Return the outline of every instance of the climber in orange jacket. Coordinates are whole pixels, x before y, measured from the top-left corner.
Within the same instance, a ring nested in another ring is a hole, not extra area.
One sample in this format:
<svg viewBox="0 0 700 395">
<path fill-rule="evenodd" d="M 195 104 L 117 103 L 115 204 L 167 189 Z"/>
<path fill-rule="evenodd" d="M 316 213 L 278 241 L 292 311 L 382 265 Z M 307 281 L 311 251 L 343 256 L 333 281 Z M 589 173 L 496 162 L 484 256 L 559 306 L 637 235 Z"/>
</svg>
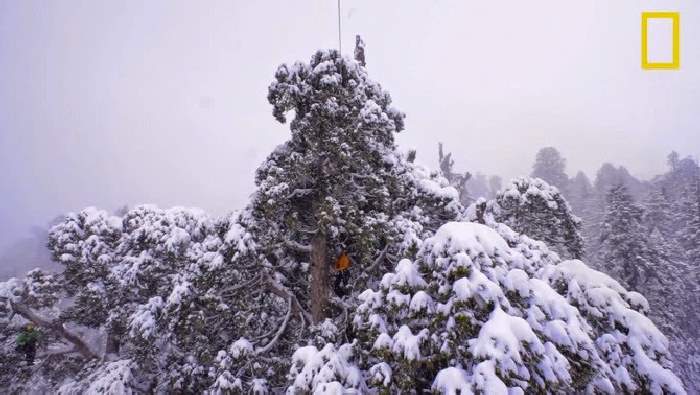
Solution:
<svg viewBox="0 0 700 395">
<path fill-rule="evenodd" d="M 349 278 L 349 270 L 348 270 L 352 263 L 346 252 L 342 251 L 336 261 L 335 266 L 336 274 L 334 290 L 337 295 L 343 297 L 346 293 L 346 289 Z"/>
</svg>

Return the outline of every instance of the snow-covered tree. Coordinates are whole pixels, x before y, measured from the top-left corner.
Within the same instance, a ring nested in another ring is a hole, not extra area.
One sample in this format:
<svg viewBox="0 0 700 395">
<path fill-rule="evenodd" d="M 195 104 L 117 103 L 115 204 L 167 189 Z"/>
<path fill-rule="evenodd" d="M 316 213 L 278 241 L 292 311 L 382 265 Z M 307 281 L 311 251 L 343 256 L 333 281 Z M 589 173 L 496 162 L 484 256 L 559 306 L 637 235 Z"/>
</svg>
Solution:
<svg viewBox="0 0 700 395">
<path fill-rule="evenodd" d="M 397 221 L 417 220 L 417 225 L 434 230 L 441 220 L 457 216 L 456 191 L 441 180 L 426 174 L 423 180 L 417 178 L 412 166 L 394 148 L 394 133 L 402 131 L 404 115 L 392 107 L 390 95 L 378 84 L 370 80 L 365 69 L 354 61 L 340 56 L 336 51 L 318 51 L 309 62 L 280 66 L 269 89 L 268 99 L 273 106 L 276 119 L 284 123 L 287 111 L 294 110 L 294 119 L 290 122 L 291 139 L 275 151 L 257 171 L 256 180 L 258 187 L 251 206 L 256 237 L 265 248 L 265 259 L 290 282 L 298 286 L 302 297 L 307 299 L 315 324 L 328 316 L 330 293 L 330 260 L 334 259 L 340 249 L 347 250 L 359 266 L 352 276 L 366 276 L 364 269 L 374 268 L 373 262 L 384 259 L 384 250 L 394 253 L 403 234 L 397 227 Z M 310 276 L 302 270 L 304 262 L 310 262 Z"/>
<path fill-rule="evenodd" d="M 700 175 L 690 183 L 684 189 L 678 203 L 679 209 L 676 218 L 680 220 L 680 241 L 686 252 L 688 263 L 696 267 L 700 267 Z"/>
<path fill-rule="evenodd" d="M 198 211 L 179 208 L 164 210 L 151 206 L 137 206 L 120 218 L 92 208 L 70 216 L 51 231 L 49 244 L 55 259 L 65 266 L 45 311 L 25 310 L 32 307 L 24 298 L 13 299 L 7 307 L 7 319 L 33 321 L 33 314 L 44 314 L 48 329 L 68 324 L 80 329 L 76 335 L 55 329 L 56 342 L 76 345 L 80 362 L 61 377 L 72 377 L 63 392 L 84 392 L 95 377 L 119 371 L 125 385 L 141 391 L 188 392 L 274 389 L 284 380 L 291 354 L 298 344 L 312 344 L 330 316 L 343 329 L 355 299 L 344 301 L 332 295 L 329 271 L 339 249 L 348 251 L 354 263 L 350 270 L 350 287 L 365 287 L 376 283 L 397 258 L 416 254 L 418 241 L 462 213 L 456 190 L 439 174 L 408 162 L 394 145 L 394 134 L 403 129 L 403 114 L 391 107 L 391 98 L 358 63 L 333 51 L 318 51 L 309 62 L 280 66 L 268 94 L 275 118 L 284 122 L 287 111 L 293 111 L 290 140 L 276 149 L 256 172 L 256 191 L 249 206 L 241 212 L 215 220 Z M 20 281 L 10 287 L 21 296 L 25 282 Z M 97 358 L 120 363 L 113 366 L 93 362 Z M 88 333 L 96 335 L 98 344 L 84 340 Z"/>
<path fill-rule="evenodd" d="M 531 175 L 534 178 L 540 178 L 552 185 L 556 187 L 563 192 L 567 191 L 569 179 L 565 171 L 566 167 L 566 159 L 562 157 L 558 150 L 553 147 L 546 147 L 539 150 L 536 156 Z"/>
<path fill-rule="evenodd" d="M 654 182 L 658 188 L 663 189 L 669 201 L 678 201 L 684 193 L 687 187 L 694 182 L 697 177 L 700 177 L 700 167 L 695 159 L 691 157 L 687 157 L 680 159 L 680 155 L 673 151 L 669 156 L 668 162 L 669 166 L 668 172 L 656 178 Z"/>
<path fill-rule="evenodd" d="M 644 202 L 644 214 L 643 219 L 645 226 L 649 229 L 657 228 L 665 235 L 672 235 L 672 222 L 671 205 L 662 189 L 654 188 L 650 192 Z"/>
<path fill-rule="evenodd" d="M 673 151 L 667 155 L 667 163 L 671 169 L 671 171 L 676 171 L 678 167 L 678 164 L 680 159 L 680 155 L 675 151 Z"/>
<path fill-rule="evenodd" d="M 663 200 L 658 196 L 649 198 L 646 205 L 649 211 L 647 223 L 650 228 L 652 222 L 660 228 L 661 237 L 651 241 L 668 254 L 673 266 L 664 272 L 664 279 L 673 280 L 671 286 L 658 290 L 650 290 L 650 300 L 659 299 L 665 310 L 670 310 L 676 318 L 668 323 L 672 352 L 675 364 L 674 368 L 684 380 L 690 393 L 700 392 L 700 347 L 696 341 L 700 336 L 700 313 L 696 307 L 700 302 L 699 273 L 698 266 L 700 262 L 700 236 L 697 231 L 700 227 L 700 204 L 698 194 L 698 183 L 700 179 L 700 168 L 695 160 L 689 157 L 681 159 L 677 153 L 673 152 L 668 156 L 669 171 L 653 180 L 656 189 L 663 192 Z"/>
<path fill-rule="evenodd" d="M 593 187 L 587 175 L 581 171 L 578 171 L 574 178 L 569 181 L 568 188 L 568 194 L 567 199 L 570 203 L 577 214 L 582 214 L 588 210 L 589 210 L 592 204 L 592 200 L 594 196 Z"/>
<path fill-rule="evenodd" d="M 656 253 L 648 241 L 648 236 L 643 223 L 644 209 L 635 202 L 624 185 L 619 185 L 614 187 L 608 192 L 604 223 L 601 232 L 601 246 L 598 251 L 600 263 L 604 271 L 620 281 L 627 287 L 637 290 L 652 276 L 660 275 L 653 267 Z"/>
<path fill-rule="evenodd" d="M 626 187 L 633 198 L 638 199 L 642 198 L 646 193 L 648 189 L 648 183 L 642 181 L 631 175 L 627 169 L 623 166 L 616 167 L 609 163 L 604 163 L 596 174 L 593 186 L 601 207 L 605 206 L 605 198 L 610 189 L 622 184 Z"/>
<path fill-rule="evenodd" d="M 670 348 L 675 364 L 673 369 L 684 376 L 690 389 L 700 370 L 698 349 L 696 339 L 699 334 L 697 330 L 698 315 L 694 306 L 698 304 L 696 272 L 685 254 L 686 249 L 681 246 L 682 240 L 674 230 L 677 226 L 672 207 L 663 191 L 657 188 L 651 191 L 643 207 L 635 203 L 623 185 L 609 191 L 601 242 L 598 252 L 598 263 L 604 270 L 646 296 L 651 307 L 650 316 L 671 340 Z M 679 212 L 686 212 L 687 207 Z"/>
<path fill-rule="evenodd" d="M 456 222 L 443 225 L 434 236 L 425 240 L 415 260 L 402 259 L 393 271 L 385 275 L 378 287 L 366 290 L 359 297 L 362 302 L 353 320 L 357 340 L 342 345 L 330 344 L 301 348 L 294 354 L 288 393 L 334 393 L 355 391 L 365 393 L 403 393 L 410 392 L 507 394 L 512 393 L 685 393 L 680 381 L 669 369 L 666 338 L 645 315 L 648 305 L 642 295 L 625 290 L 618 282 L 576 260 L 562 262 L 541 243 L 517 234 L 502 224 L 491 223 L 494 228 L 474 223 Z"/>
<path fill-rule="evenodd" d="M 483 222 L 483 218 L 489 216 L 494 220 L 505 224 L 517 231 L 544 242 L 564 257 L 579 259 L 583 256 L 583 240 L 581 234 L 581 220 L 574 215 L 568 203 L 557 189 L 551 186 L 541 179 L 523 178 L 515 178 L 492 200 L 486 201 L 479 201 L 470 207 L 469 211 L 470 219 Z"/>
<path fill-rule="evenodd" d="M 242 263 L 254 249 L 254 243 L 245 229 L 244 218 L 234 215 L 217 220 L 210 219 L 199 210 L 180 208 L 162 210 L 152 206 L 137 206 L 121 218 L 93 208 L 69 216 L 50 231 L 49 246 L 56 260 L 64 266 L 64 270 L 54 276 L 35 271 L 24 280 L 12 280 L 4 284 L 6 299 L 5 317 L 14 328 L 26 321 L 32 322 L 48 335 L 46 351 L 31 377 L 54 385 L 52 392 L 59 390 L 61 380 L 66 379 L 65 393 L 80 393 L 92 388 L 95 376 L 112 376 L 124 386 L 142 392 L 157 388 L 199 393 L 210 384 L 207 371 L 198 366 L 210 366 L 219 350 L 228 348 L 232 336 L 269 331 L 270 322 L 264 319 L 266 313 L 273 318 L 277 302 L 265 304 L 265 298 L 249 305 L 235 292 L 241 283 L 246 284 L 245 272 L 232 267 L 231 261 Z M 35 385 L 33 381 L 15 383 L 17 392 Z M 114 361 L 114 365 L 105 365 L 98 360 Z"/>
<path fill-rule="evenodd" d="M 49 251 L 63 269 L 55 274 L 37 270 L 0 284 L 0 363 L 0 385 L 10 393 L 37 392 L 68 394 L 93 393 L 141 393 L 268 394 L 287 388 L 288 393 L 386 392 L 496 392 L 615 392 L 684 393 L 677 378 L 668 369 L 666 339 L 646 317 L 649 308 L 645 298 L 577 261 L 561 261 L 559 256 L 580 256 L 577 220 L 557 190 L 540 180 L 516 180 L 490 202 L 480 201 L 464 213 L 457 191 L 442 171 L 429 172 L 396 149 L 393 135 L 403 129 L 403 114 L 392 107 L 390 95 L 368 76 L 362 64 L 333 50 L 315 52 L 310 62 L 279 66 L 267 95 L 275 118 L 283 123 L 291 111 L 290 139 L 272 152 L 255 173 L 256 190 L 244 210 L 213 219 L 197 209 L 136 206 L 113 215 L 93 207 L 68 216 L 49 231 Z M 22 366 L 13 348 L 14 333 L 29 321 L 44 333 L 37 366 Z M 348 297 L 333 295 L 329 282 L 336 253 L 347 250 L 352 260 Z M 451 222 L 467 216 L 485 224 Z M 488 196 L 486 176 L 476 177 Z M 528 235 L 517 234 L 499 220 Z"/>
</svg>

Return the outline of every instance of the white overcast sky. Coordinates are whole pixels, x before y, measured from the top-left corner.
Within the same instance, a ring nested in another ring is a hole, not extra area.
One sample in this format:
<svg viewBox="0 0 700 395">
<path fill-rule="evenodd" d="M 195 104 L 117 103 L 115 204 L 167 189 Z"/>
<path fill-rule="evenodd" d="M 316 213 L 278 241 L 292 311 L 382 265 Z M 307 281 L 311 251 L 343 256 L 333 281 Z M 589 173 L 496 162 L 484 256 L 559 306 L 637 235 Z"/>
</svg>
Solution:
<svg viewBox="0 0 700 395">
<path fill-rule="evenodd" d="M 217 214 L 244 206 L 253 188 L 253 171 L 271 150 L 289 137 L 287 126 L 275 123 L 266 99 L 267 88 L 279 63 L 309 59 L 315 49 L 337 46 L 336 1 L 65 1 L 0 0 L 0 250 L 26 235 L 30 226 L 43 224 L 56 215 L 91 205 L 112 209 L 126 203 L 199 206 Z M 343 1 L 343 51 L 350 54 L 357 32 L 366 39 L 369 74 L 391 92 L 396 106 L 407 113 L 406 130 L 397 138 L 401 149 L 418 148 L 418 161 L 435 166 L 438 140 L 455 153 L 456 168 L 512 176 L 528 173 L 536 151 L 547 144 L 557 147 L 567 159 L 570 175 L 581 168 L 592 176 L 603 161 L 626 165 L 636 176 L 649 177 L 664 170 L 666 153 L 675 149 L 683 155 L 700 155 L 700 0 L 514 1 Z M 640 68 L 640 19 L 644 10 L 668 10 L 681 12 L 681 71 L 642 72 Z"/>
</svg>

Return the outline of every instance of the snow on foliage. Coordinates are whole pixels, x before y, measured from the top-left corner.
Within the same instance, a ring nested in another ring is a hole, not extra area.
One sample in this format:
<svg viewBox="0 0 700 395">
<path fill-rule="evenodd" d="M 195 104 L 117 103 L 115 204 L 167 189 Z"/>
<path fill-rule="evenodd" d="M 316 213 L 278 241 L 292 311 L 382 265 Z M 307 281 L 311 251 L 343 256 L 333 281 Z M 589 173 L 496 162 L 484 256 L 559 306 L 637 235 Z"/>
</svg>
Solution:
<svg viewBox="0 0 700 395">
<path fill-rule="evenodd" d="M 589 268 L 580 261 L 562 261 L 540 244 L 501 225 L 496 229 L 475 223 L 447 223 L 424 242 L 415 261 L 402 260 L 392 273 L 386 274 L 377 290 L 367 290 L 359 296 L 361 301 L 353 321 L 358 341 L 352 346 L 357 356 L 343 359 L 343 363 L 354 364 L 366 372 L 362 383 L 345 385 L 346 389 L 358 390 L 366 384 L 370 391 L 404 392 L 419 388 L 446 393 L 469 393 L 588 392 L 611 393 L 618 392 L 685 393 L 680 380 L 670 372 L 666 339 L 644 314 L 645 301 L 641 295 L 627 291 L 608 276 Z M 414 303 L 397 303 L 399 294 L 409 301 L 417 297 L 424 308 L 415 308 Z M 305 382 L 313 382 L 315 376 L 305 376 Z M 342 377 L 334 376 L 334 381 L 343 382 Z"/>
<path fill-rule="evenodd" d="M 573 214 L 572 209 L 556 187 L 551 186 L 541 179 L 522 177 L 514 179 L 499 192 L 493 200 L 486 201 L 482 199 L 471 205 L 467 211 L 467 219 L 474 221 L 506 224 L 514 230 L 544 242 L 563 257 L 579 259 L 583 256 L 583 240 L 581 234 L 581 220 Z"/>
<path fill-rule="evenodd" d="M 352 361 L 353 349 L 353 344 L 345 344 L 336 349 L 332 343 L 327 343 L 320 351 L 313 345 L 297 348 L 292 357 L 292 366 L 290 370 L 290 377 L 293 383 L 288 389 L 287 394 L 306 393 L 342 393 L 333 390 L 337 388 L 355 388 L 363 391 L 362 380 L 362 372 L 353 364 L 347 361 Z"/>
<path fill-rule="evenodd" d="M 0 284 L 0 317 L 3 321 L 0 383 L 12 393 L 30 391 L 38 381 L 52 393 L 280 393 L 398 393 L 416 391 L 478 393 L 685 392 L 669 368 L 666 339 L 646 317 L 647 300 L 578 261 L 560 261 L 559 256 L 580 257 L 579 223 L 556 189 L 537 179 L 517 179 L 492 201 L 473 204 L 465 217 L 484 224 L 453 222 L 465 216 L 458 192 L 444 175 L 414 164 L 396 149 L 393 136 L 404 129 L 404 114 L 393 107 L 390 95 L 356 62 L 333 50 L 315 52 L 310 61 L 279 66 L 267 93 L 275 118 L 282 123 L 291 112 L 290 139 L 273 151 L 255 172 L 256 190 L 245 210 L 215 219 L 197 209 L 138 206 L 118 216 L 91 207 L 68 216 L 50 231 L 48 245 L 54 259 L 63 265 L 62 273 L 29 272 L 25 278 Z M 10 346 L 17 329 L 30 319 L 44 330 L 53 351 L 38 367 L 22 368 Z M 352 257 L 347 297 L 332 295 L 330 263 L 342 249 Z M 89 333 L 98 333 L 98 342 L 84 340 Z"/>
<path fill-rule="evenodd" d="M 10 301 L 45 317 L 44 329 L 51 335 L 61 334 L 54 323 L 63 320 L 100 331 L 102 344 L 86 351 L 103 350 L 111 359 L 119 357 L 123 364 L 103 365 L 85 364 L 78 375 L 87 377 L 84 383 L 94 382 L 94 377 L 126 377 L 126 367 L 139 366 L 130 373 L 140 381 L 160 371 L 162 379 L 160 386 L 188 391 L 208 385 L 207 372 L 196 367 L 198 358 L 213 359 L 217 351 L 228 348 L 229 339 L 222 328 L 243 332 L 230 322 L 251 328 L 240 315 L 244 310 L 236 307 L 236 295 L 227 290 L 239 283 L 248 284 L 247 275 L 230 267 L 232 260 L 246 257 L 255 252 L 256 246 L 247 228 L 247 217 L 241 212 L 219 219 L 208 218 L 201 210 L 178 207 L 166 210 L 145 204 L 126 212 L 123 217 L 116 217 L 94 208 L 67 215 L 65 221 L 52 228 L 49 235 L 49 247 L 55 259 L 64 265 L 65 269 L 60 275 L 52 275 L 38 271 L 28 273 L 26 279 L 7 282 L 1 286 L 4 301 Z M 64 375 L 74 372 L 75 366 L 67 356 Z M 220 389 L 225 387 L 226 374 L 222 371 L 217 382 Z M 77 392 L 85 391 L 88 385 L 76 380 Z M 118 384 L 108 384 L 98 390 L 107 393 Z M 64 392 L 70 393 L 72 385 L 65 385 Z M 84 345 L 69 338 L 68 343 L 73 342 L 79 347 Z M 266 323 L 260 319 L 259 325 L 262 329 Z M 194 327 L 199 334 L 192 337 Z"/>
<path fill-rule="evenodd" d="M 131 360 L 127 359 L 107 363 L 97 367 L 89 374 L 84 377 L 80 376 L 74 381 L 70 381 L 59 388 L 57 392 L 60 395 L 77 395 L 86 393 L 91 394 L 120 395 L 132 395 L 140 392 L 134 386 L 134 370 L 136 366 Z"/>
</svg>

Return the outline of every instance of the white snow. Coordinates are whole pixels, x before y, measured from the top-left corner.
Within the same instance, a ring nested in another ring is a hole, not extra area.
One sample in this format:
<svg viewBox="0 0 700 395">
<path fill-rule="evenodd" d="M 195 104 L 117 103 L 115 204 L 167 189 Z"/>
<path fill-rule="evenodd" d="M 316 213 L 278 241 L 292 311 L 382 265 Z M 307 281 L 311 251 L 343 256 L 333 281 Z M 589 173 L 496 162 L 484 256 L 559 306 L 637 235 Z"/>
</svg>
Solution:
<svg viewBox="0 0 700 395">
<path fill-rule="evenodd" d="M 57 394 L 62 395 L 96 394 L 115 395 L 131 395 L 137 393 L 133 389 L 132 382 L 134 379 L 134 371 L 135 365 L 133 361 L 129 359 L 120 360 L 111 362 L 100 365 L 86 377 L 78 381 L 71 380 L 65 383 L 58 389 Z"/>
<path fill-rule="evenodd" d="M 135 337 L 139 335 L 144 338 L 149 338 L 155 333 L 157 316 L 165 304 L 160 296 L 156 296 L 149 299 L 148 303 L 139 306 L 133 314 L 129 324 L 130 336 Z"/>
<path fill-rule="evenodd" d="M 390 384 L 392 376 L 392 370 L 389 364 L 385 362 L 381 362 L 374 365 L 369 369 L 369 375 L 372 380 L 379 383 L 384 386 L 388 386 Z"/>
<path fill-rule="evenodd" d="M 432 313 L 434 309 L 434 302 L 432 298 L 425 292 L 421 290 L 415 293 L 411 299 L 410 306 L 410 310 L 415 313 L 425 310 L 428 313 Z"/>
<path fill-rule="evenodd" d="M 241 337 L 233 343 L 231 345 L 229 349 L 229 354 L 235 359 L 248 355 L 253 354 L 253 347 L 252 343 L 245 338 Z"/>
<path fill-rule="evenodd" d="M 353 344 L 345 344 L 337 348 L 332 343 L 328 343 L 319 351 L 314 345 L 299 347 L 292 356 L 292 366 L 290 370 L 290 376 L 294 383 L 286 390 L 289 395 L 301 392 L 306 392 L 326 394 L 330 393 L 335 394 L 354 393 L 354 389 L 362 389 L 363 383 L 362 374 L 357 366 L 350 362 L 353 355 Z"/>
<path fill-rule="evenodd" d="M 397 265 L 394 272 L 385 274 L 382 280 L 381 284 L 384 288 L 388 288 L 391 286 L 395 286 L 400 287 L 406 285 L 412 287 L 424 287 L 426 283 L 418 272 L 417 268 L 414 263 L 407 259 L 402 259 Z"/>
<path fill-rule="evenodd" d="M 455 367 L 449 367 L 439 371 L 432 385 L 432 390 L 441 394 L 450 395 L 468 395 L 473 394 L 471 382 L 471 378 L 465 370 Z"/>
<path fill-rule="evenodd" d="M 170 308 L 174 306 L 177 307 L 183 302 L 181 301 L 193 292 L 191 288 L 192 284 L 188 281 L 183 281 L 175 286 L 170 294 L 167 299 L 167 307 Z"/>
<path fill-rule="evenodd" d="M 420 344 L 428 335 L 427 329 L 420 331 L 417 335 L 413 335 L 409 327 L 404 325 L 398 331 L 393 337 L 392 340 L 393 344 L 392 351 L 397 354 L 402 355 L 402 357 L 408 360 L 417 360 L 421 358 L 420 349 Z"/>
<path fill-rule="evenodd" d="M 503 311 L 500 307 L 496 307 L 488 320 L 482 327 L 477 338 L 469 341 L 471 351 L 475 356 L 483 358 L 499 360 L 506 370 L 517 370 L 516 364 L 522 363 L 523 343 L 527 343 L 531 347 L 539 354 L 544 351 L 544 347 L 539 339 L 534 333 L 528 323 L 522 318 L 509 315 Z"/>
<path fill-rule="evenodd" d="M 491 228 L 481 224 L 468 222 L 450 222 L 440 227 L 434 236 L 427 241 L 431 247 L 432 252 L 437 256 L 441 251 L 446 250 L 450 253 L 462 251 L 468 251 L 473 255 L 484 254 L 492 256 L 498 254 L 506 254 L 509 250 L 508 244 L 503 239 L 496 231 Z"/>
</svg>

